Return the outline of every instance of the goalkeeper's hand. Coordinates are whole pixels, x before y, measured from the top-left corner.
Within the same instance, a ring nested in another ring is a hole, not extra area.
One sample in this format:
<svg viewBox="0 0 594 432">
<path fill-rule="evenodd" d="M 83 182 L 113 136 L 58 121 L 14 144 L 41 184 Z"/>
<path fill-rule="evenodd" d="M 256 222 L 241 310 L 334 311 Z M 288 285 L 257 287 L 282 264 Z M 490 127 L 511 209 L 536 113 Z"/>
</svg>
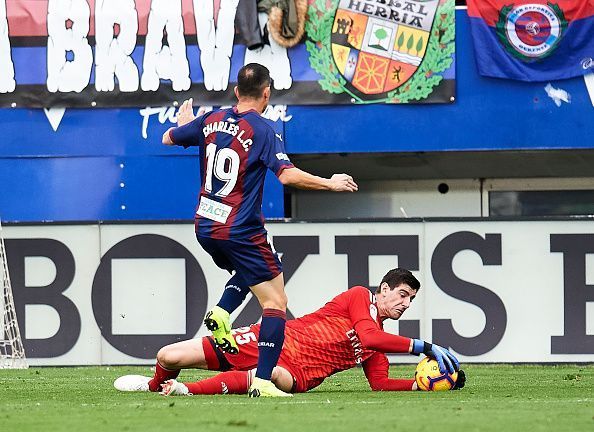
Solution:
<svg viewBox="0 0 594 432">
<path fill-rule="evenodd" d="M 454 385 L 451 390 L 457 390 L 462 389 L 465 385 L 466 380 L 466 376 L 464 370 L 460 369 L 458 372 L 458 376 L 456 381 Z"/>
<path fill-rule="evenodd" d="M 418 354 L 422 353 L 429 357 L 434 358 L 438 363 L 441 374 L 446 372 L 452 373 L 459 370 L 459 362 L 453 354 L 446 349 L 440 346 L 423 341 L 419 339 L 413 339 L 413 345 L 411 353 L 414 354 Z"/>
</svg>

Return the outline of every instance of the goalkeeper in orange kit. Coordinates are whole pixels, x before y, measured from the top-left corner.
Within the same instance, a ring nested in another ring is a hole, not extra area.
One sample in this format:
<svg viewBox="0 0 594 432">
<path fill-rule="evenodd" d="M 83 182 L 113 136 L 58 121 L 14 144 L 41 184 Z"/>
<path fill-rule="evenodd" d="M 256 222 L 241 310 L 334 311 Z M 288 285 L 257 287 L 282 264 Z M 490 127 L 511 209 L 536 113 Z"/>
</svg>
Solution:
<svg viewBox="0 0 594 432">
<path fill-rule="evenodd" d="M 437 360 L 442 371 L 459 371 L 459 363 L 455 356 L 443 347 L 419 340 L 388 333 L 383 330 L 383 321 L 387 319 L 399 319 L 408 308 L 421 285 L 410 271 L 403 269 L 393 269 L 386 274 L 375 293 L 362 286 L 356 286 L 337 296 L 315 312 L 287 322 L 286 334 L 282 352 L 277 365 L 273 371 L 272 380 L 280 390 L 296 393 L 304 392 L 319 386 L 329 375 L 361 365 L 372 389 L 376 391 L 397 391 L 416 390 L 415 379 L 393 379 L 388 377 L 389 363 L 385 353 L 398 353 L 425 354 Z M 153 378 L 134 375 L 119 377 L 114 384 L 117 389 L 124 391 L 147 391 L 155 389 L 166 395 L 213 394 L 247 394 L 257 362 L 259 324 L 234 330 L 233 335 L 240 349 L 238 354 L 229 354 L 218 348 L 210 336 L 176 343 L 162 348 L 156 356 L 159 367 Z M 222 371 L 219 375 L 196 382 L 176 382 L 180 369 L 196 368 Z M 460 370 L 455 388 L 462 388 L 466 382 L 464 372 Z"/>
</svg>

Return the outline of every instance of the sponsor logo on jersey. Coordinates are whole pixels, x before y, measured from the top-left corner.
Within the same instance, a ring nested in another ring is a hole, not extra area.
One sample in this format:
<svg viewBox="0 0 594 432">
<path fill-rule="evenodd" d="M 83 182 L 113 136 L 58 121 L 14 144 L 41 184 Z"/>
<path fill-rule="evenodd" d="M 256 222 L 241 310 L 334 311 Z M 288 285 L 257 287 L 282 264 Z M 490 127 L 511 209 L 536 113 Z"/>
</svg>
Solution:
<svg viewBox="0 0 594 432">
<path fill-rule="evenodd" d="M 276 153 L 276 158 L 279 160 L 283 160 L 290 161 L 290 160 L 287 154 L 283 153 Z"/>
<path fill-rule="evenodd" d="M 221 383 L 222 387 L 222 394 L 227 394 L 229 393 L 228 388 L 225 382 L 223 382 Z"/>
<path fill-rule="evenodd" d="M 232 207 L 227 205 L 210 199 L 206 197 L 202 196 L 200 199 L 199 207 L 196 213 L 198 215 L 214 221 L 222 223 L 226 223 L 228 217 L 232 210 Z"/>
<path fill-rule="evenodd" d="M 351 329 L 346 332 L 346 337 L 350 340 L 353 350 L 354 357 L 355 359 L 355 363 L 358 364 L 362 363 L 363 359 L 362 357 L 363 353 L 363 347 L 357 334 L 354 329 Z"/>
</svg>

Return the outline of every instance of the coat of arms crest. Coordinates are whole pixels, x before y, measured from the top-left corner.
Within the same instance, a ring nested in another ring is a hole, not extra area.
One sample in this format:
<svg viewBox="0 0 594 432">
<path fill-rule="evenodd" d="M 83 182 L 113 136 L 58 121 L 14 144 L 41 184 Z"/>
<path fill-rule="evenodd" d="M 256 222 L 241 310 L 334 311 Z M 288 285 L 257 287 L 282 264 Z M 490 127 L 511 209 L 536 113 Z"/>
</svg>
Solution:
<svg viewBox="0 0 594 432">
<path fill-rule="evenodd" d="M 323 89 L 333 93 L 345 92 L 350 94 L 354 103 L 390 102 L 399 103 L 425 99 L 442 79 L 441 73 L 451 65 L 454 48 L 454 0 L 329 0 L 316 0 L 310 6 L 307 30 L 311 40 L 306 42 L 312 67 L 323 76 L 319 83 Z M 326 8 L 327 3 L 331 3 L 335 8 Z"/>
</svg>

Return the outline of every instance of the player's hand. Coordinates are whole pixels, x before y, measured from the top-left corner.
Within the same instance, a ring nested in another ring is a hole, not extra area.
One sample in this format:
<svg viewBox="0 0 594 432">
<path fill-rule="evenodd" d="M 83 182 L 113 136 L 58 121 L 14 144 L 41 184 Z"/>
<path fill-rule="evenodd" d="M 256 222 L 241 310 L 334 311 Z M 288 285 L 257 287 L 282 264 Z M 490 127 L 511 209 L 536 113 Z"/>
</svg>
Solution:
<svg viewBox="0 0 594 432">
<path fill-rule="evenodd" d="M 178 111 L 177 116 L 177 123 L 178 127 L 189 123 L 195 119 L 192 106 L 193 102 L 193 98 L 190 98 L 182 103 Z"/>
<path fill-rule="evenodd" d="M 346 174 L 334 174 L 330 180 L 330 190 L 336 192 L 354 192 L 358 190 L 358 186 L 350 175 Z"/>
<path fill-rule="evenodd" d="M 457 390 L 461 389 L 465 386 L 466 378 L 465 372 L 461 369 L 458 372 L 458 377 L 454 385 L 451 390 Z"/>
<path fill-rule="evenodd" d="M 411 352 L 414 354 L 418 354 L 422 353 L 430 357 L 435 359 L 438 363 L 440 371 L 443 373 L 447 372 L 452 373 L 459 370 L 459 361 L 450 351 L 438 345 L 433 344 L 417 339 L 413 339 L 413 347 Z"/>
</svg>

